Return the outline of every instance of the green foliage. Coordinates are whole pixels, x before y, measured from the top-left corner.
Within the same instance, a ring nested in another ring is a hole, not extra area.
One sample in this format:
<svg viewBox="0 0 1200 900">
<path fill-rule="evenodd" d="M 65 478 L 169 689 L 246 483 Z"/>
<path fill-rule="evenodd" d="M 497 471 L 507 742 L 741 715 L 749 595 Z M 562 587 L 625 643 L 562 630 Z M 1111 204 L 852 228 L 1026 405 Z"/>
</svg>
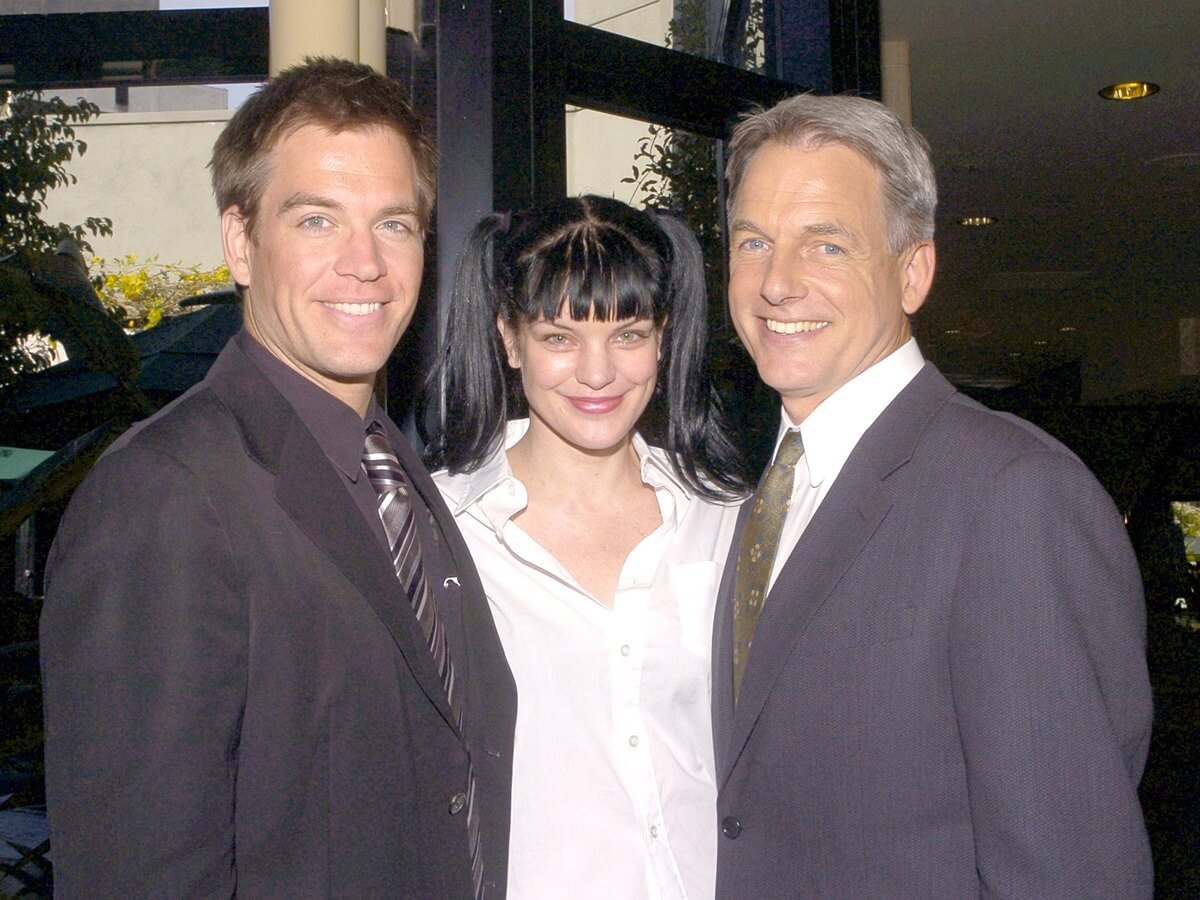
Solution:
<svg viewBox="0 0 1200 900">
<path fill-rule="evenodd" d="M 112 234 L 112 223 L 108 218 L 88 217 L 82 225 L 52 224 L 42 220 L 47 195 L 51 190 L 75 183 L 76 177 L 65 168 L 76 154 L 84 155 L 87 143 L 76 138 L 73 125 L 87 122 L 99 113 L 99 107 L 82 99 L 70 105 L 58 97 L 43 98 L 39 92 L 0 93 L 0 101 L 6 105 L 7 116 L 0 119 L 0 247 L 8 251 L 23 249 L 29 252 L 50 251 L 63 239 L 72 238 L 88 251 L 87 236 L 107 236 Z"/>
<path fill-rule="evenodd" d="M 187 266 L 181 263 L 162 263 L 156 255 L 140 261 L 135 253 L 111 260 L 94 257 L 91 264 L 97 273 L 95 280 L 97 291 L 104 305 L 118 315 L 125 328 L 135 330 L 153 328 L 164 318 L 181 313 L 180 303 L 194 296 L 230 287 L 231 281 L 229 270 L 223 265 L 208 270 L 198 265 Z"/>
<path fill-rule="evenodd" d="M 80 225 L 45 222 L 42 217 L 49 191 L 74 184 L 77 178 L 65 168 L 74 157 L 86 153 L 86 143 L 76 138 L 73 125 L 83 123 L 98 115 L 99 108 L 83 99 L 72 105 L 57 97 L 46 99 L 34 92 L 0 92 L 0 256 L 17 251 L 32 254 L 52 252 L 61 241 L 71 238 L 90 251 L 87 237 L 112 235 L 112 223 L 108 218 L 89 217 Z M 25 338 L 39 331 L 40 324 L 9 304 L 7 294 L 0 297 L 0 361 L 0 383 L 8 382 L 24 372 L 32 371 L 48 363 L 45 344 L 25 345 Z"/>
<path fill-rule="evenodd" d="M 1186 539 L 1193 540 L 1200 537 L 1200 503 L 1178 501 L 1171 504 L 1175 524 L 1179 527 Z M 1189 562 L 1193 565 L 1200 564 L 1200 555 L 1189 551 L 1187 554 Z"/>
</svg>

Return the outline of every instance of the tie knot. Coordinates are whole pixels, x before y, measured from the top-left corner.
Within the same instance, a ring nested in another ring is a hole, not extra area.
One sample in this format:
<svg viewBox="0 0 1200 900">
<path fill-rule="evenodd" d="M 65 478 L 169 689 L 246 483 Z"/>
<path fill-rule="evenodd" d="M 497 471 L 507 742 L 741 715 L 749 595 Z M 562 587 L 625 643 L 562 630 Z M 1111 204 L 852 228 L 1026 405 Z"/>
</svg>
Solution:
<svg viewBox="0 0 1200 900">
<path fill-rule="evenodd" d="M 782 441 L 775 457 L 773 465 L 780 466 L 794 467 L 797 462 L 803 454 L 804 450 L 801 432 L 797 429 L 789 431 Z"/>
<path fill-rule="evenodd" d="M 371 483 L 380 494 L 399 489 L 404 492 L 404 480 L 397 457 L 386 436 L 378 425 L 374 423 L 368 429 L 365 440 L 362 465 Z"/>
</svg>

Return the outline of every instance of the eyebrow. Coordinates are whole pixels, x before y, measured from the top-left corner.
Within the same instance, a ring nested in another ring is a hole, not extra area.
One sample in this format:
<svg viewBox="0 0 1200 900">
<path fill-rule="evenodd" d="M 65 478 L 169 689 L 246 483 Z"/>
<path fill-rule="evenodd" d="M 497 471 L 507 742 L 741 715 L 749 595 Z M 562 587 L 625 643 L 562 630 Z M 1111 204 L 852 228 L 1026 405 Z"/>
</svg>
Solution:
<svg viewBox="0 0 1200 900">
<path fill-rule="evenodd" d="M 762 229 L 750 220 L 742 218 L 739 218 L 730 223 L 729 228 L 730 231 L 751 231 L 759 233 L 763 233 Z"/>
<path fill-rule="evenodd" d="M 289 197 L 281 206 L 278 212 L 282 214 L 297 208 L 310 206 L 314 207 L 336 209 L 342 206 L 336 201 L 318 194 L 299 192 Z"/>
</svg>

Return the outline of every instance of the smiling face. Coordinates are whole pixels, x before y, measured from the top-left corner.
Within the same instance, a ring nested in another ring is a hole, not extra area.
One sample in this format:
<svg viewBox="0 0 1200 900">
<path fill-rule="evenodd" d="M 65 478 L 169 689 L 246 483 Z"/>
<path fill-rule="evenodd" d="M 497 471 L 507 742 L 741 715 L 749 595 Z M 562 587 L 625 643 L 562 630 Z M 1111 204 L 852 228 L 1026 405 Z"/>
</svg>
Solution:
<svg viewBox="0 0 1200 900">
<path fill-rule="evenodd" d="M 226 260 L 235 281 L 246 286 L 244 309 L 247 330 L 273 355 L 361 413 L 366 411 L 375 375 L 385 363 L 413 315 L 423 266 L 423 231 L 418 217 L 413 158 L 406 141 L 394 130 L 380 126 L 334 134 L 316 125 L 305 125 L 281 139 L 270 155 L 270 173 L 250 235 L 236 206 L 222 213 L 222 235 Z"/>
<path fill-rule="evenodd" d="M 732 321 L 765 383 L 780 393 L 787 414 L 798 423 L 838 388 L 901 346 L 911 335 L 908 316 L 919 308 L 931 285 L 935 255 L 931 241 L 922 241 L 894 255 L 888 247 L 879 174 L 863 156 L 839 144 L 812 150 L 768 141 L 750 159 L 731 218 L 729 303 Z"/>
<path fill-rule="evenodd" d="M 531 419 L 529 435 L 534 441 L 552 436 L 573 447 L 595 453 L 605 453 L 624 448 L 655 390 L 661 333 L 650 318 L 613 321 L 590 319 L 581 321 L 561 315 L 552 320 L 542 319 L 513 327 L 502 321 L 498 323 L 510 366 L 519 369 Z"/>
</svg>

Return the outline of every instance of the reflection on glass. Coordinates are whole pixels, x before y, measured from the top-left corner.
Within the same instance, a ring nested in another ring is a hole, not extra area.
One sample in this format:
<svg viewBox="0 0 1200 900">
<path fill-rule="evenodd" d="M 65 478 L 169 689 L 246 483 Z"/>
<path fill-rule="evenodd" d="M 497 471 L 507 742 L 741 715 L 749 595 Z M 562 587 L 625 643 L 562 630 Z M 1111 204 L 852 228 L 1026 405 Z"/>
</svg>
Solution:
<svg viewBox="0 0 1200 900">
<path fill-rule="evenodd" d="M 665 42 L 670 24 L 677 8 L 683 16 L 687 6 L 697 6 L 701 11 L 700 16 L 701 28 L 703 21 L 703 3 L 674 3 L 670 0 L 578 0 L 567 0 L 564 4 L 564 18 L 574 22 L 660 46 L 667 46 Z"/>
<path fill-rule="evenodd" d="M 565 0 L 563 18 L 576 23 L 697 56 L 710 57 L 705 0 L 593 0 Z M 740 36 L 733 59 L 725 60 L 728 64 L 753 71 L 762 71 L 763 53 L 763 0 L 750 0 L 745 20 L 736 30 Z"/>
</svg>

